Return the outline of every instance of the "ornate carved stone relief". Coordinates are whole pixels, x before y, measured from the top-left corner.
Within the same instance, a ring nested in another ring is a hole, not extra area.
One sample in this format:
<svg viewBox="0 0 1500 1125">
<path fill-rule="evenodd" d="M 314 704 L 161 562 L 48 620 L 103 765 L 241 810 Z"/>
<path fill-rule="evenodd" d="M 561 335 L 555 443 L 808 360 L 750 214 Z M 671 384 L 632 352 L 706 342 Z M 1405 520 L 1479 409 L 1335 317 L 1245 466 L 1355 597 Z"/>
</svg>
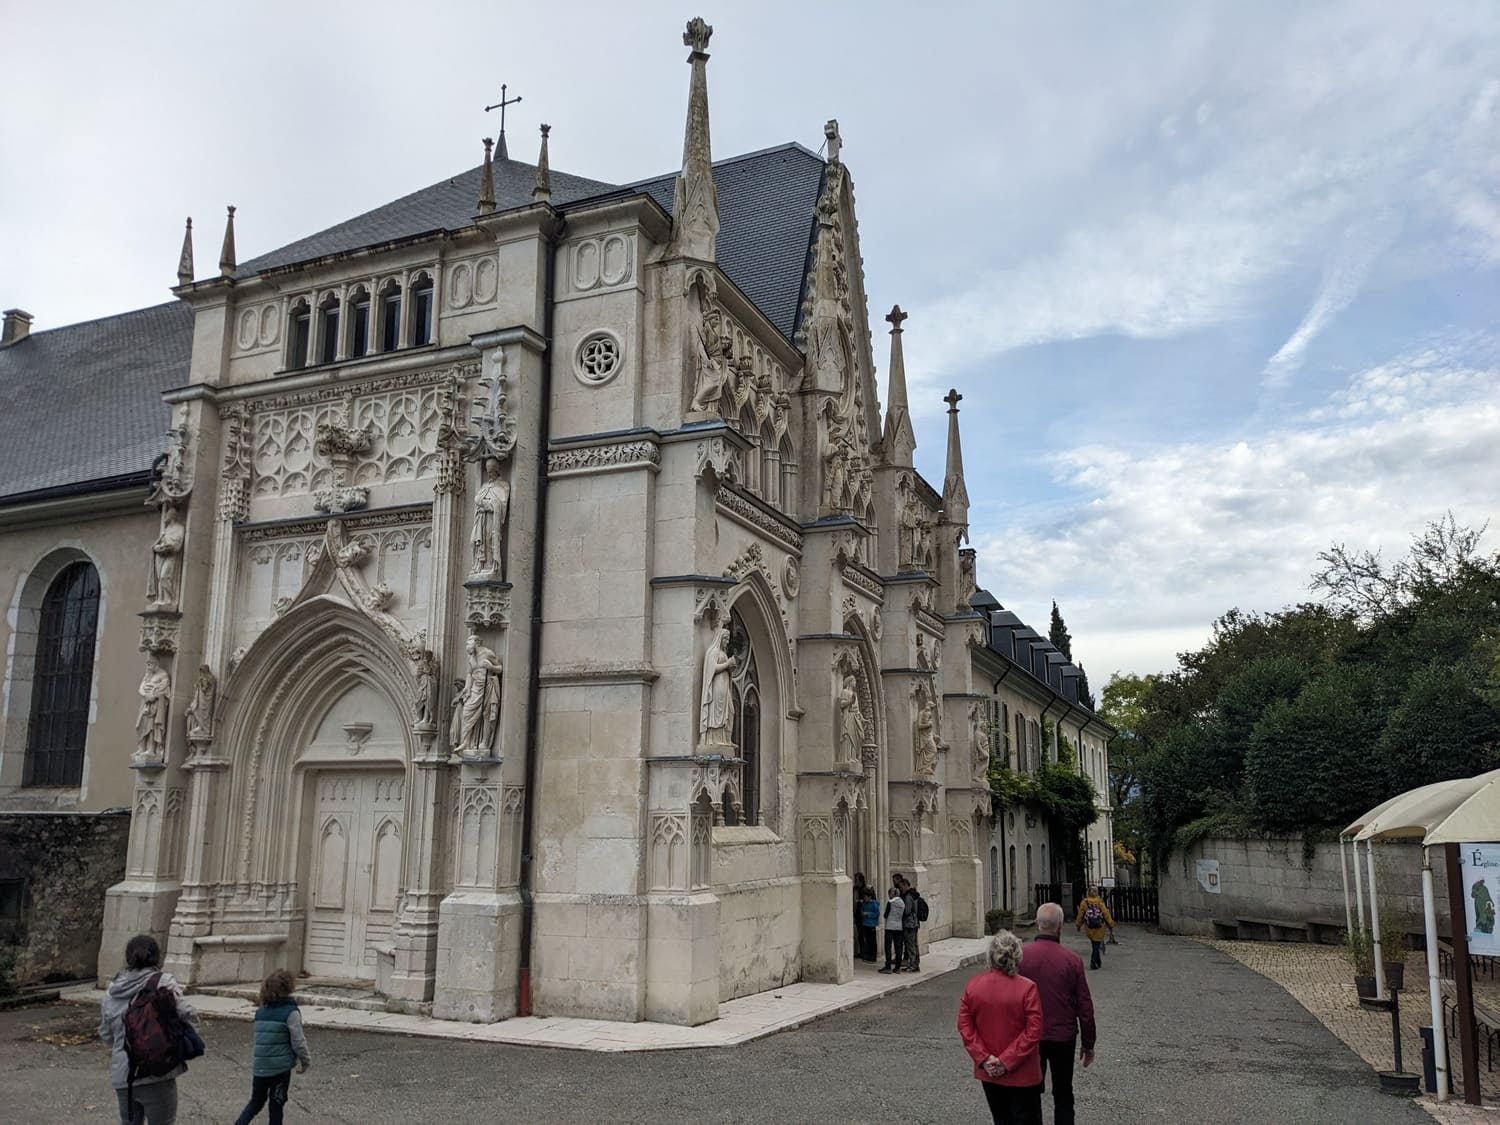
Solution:
<svg viewBox="0 0 1500 1125">
<path fill-rule="evenodd" d="M 456 311 L 493 304 L 498 292 L 498 262 L 494 256 L 459 261 L 448 266 L 446 291 L 448 308 Z"/>
<path fill-rule="evenodd" d="M 803 547 L 803 537 L 793 524 L 778 515 L 772 514 L 750 499 L 740 494 L 730 485 L 721 482 L 715 493 L 716 505 L 735 518 L 753 529 L 762 532 L 783 548 L 799 555 Z"/>
<path fill-rule="evenodd" d="M 455 760 L 461 758 L 491 759 L 500 757 L 499 748 L 502 664 L 495 652 L 480 642 L 477 636 L 471 634 L 466 641 L 467 674 L 453 700 L 449 734 Z"/>
<path fill-rule="evenodd" d="M 260 398 L 242 405 L 248 434 L 252 497 L 277 497 L 309 494 L 329 489 L 363 487 L 439 474 L 442 464 L 439 436 L 453 381 L 466 379 L 478 370 L 476 363 L 405 374 Z M 229 474 L 231 454 L 236 462 L 244 459 L 238 448 L 232 449 L 226 433 L 225 470 Z M 341 484 L 335 480 L 336 458 L 346 459 L 346 472 L 353 473 Z M 328 452 L 319 455 L 320 441 Z M 354 435 L 363 432 L 364 444 Z M 225 411 L 226 421 L 235 409 Z"/>
<path fill-rule="evenodd" d="M 234 340 L 235 352 L 239 354 L 249 354 L 273 348 L 280 341 L 281 321 L 281 309 L 278 303 L 268 303 L 241 309 L 235 317 L 236 330 Z"/>
<path fill-rule="evenodd" d="M 572 288 L 576 293 L 622 286 L 634 280 L 634 238 L 623 234 L 613 233 L 594 238 L 583 239 L 573 246 L 570 258 Z"/>
<path fill-rule="evenodd" d="M 660 451 L 653 442 L 637 441 L 562 450 L 548 454 L 548 473 L 550 477 L 561 477 L 617 470 L 658 466 L 660 461 Z"/>
</svg>

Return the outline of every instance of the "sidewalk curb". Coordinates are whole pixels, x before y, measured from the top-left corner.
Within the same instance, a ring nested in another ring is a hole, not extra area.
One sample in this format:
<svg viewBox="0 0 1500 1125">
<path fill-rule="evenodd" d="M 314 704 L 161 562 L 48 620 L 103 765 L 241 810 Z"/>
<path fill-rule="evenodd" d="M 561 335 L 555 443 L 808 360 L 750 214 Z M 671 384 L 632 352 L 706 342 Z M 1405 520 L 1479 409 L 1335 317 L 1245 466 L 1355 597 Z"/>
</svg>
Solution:
<svg viewBox="0 0 1500 1125">
<path fill-rule="evenodd" d="M 929 953 L 929 958 L 947 962 L 946 967 L 882 983 L 879 991 L 869 991 L 867 982 L 850 994 L 819 1002 L 817 991 L 854 985 L 805 985 L 798 983 L 723 1003 L 720 1018 L 697 1027 L 649 1023 L 530 1017 L 522 1028 L 516 1018 L 485 1024 L 438 1020 L 423 1016 L 308 1005 L 301 1008 L 305 1027 L 449 1040 L 607 1053 L 725 1048 L 757 1041 L 916 987 L 923 982 L 984 963 L 987 953 L 980 949 L 947 955 Z M 253 1022 L 255 1008 L 249 1001 L 189 992 L 203 1018 Z M 761 1003 L 767 998 L 788 1001 L 789 1013 L 783 1018 L 770 1014 L 759 1026 L 745 1026 L 756 1017 L 734 1012 L 733 1006 L 742 1001 Z M 78 1006 L 96 1006 L 104 993 L 88 986 L 62 991 L 61 1001 Z M 806 989 L 814 990 L 812 997 L 801 992 Z"/>
</svg>

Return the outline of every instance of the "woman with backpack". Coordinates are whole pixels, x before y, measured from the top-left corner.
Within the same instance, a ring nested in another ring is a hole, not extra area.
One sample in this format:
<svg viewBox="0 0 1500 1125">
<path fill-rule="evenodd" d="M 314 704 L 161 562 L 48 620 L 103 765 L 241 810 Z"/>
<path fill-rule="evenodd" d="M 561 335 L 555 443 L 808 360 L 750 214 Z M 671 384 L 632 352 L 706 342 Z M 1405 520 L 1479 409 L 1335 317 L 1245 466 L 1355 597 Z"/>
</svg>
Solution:
<svg viewBox="0 0 1500 1125">
<path fill-rule="evenodd" d="M 1092 949 L 1090 968 L 1097 970 L 1102 966 L 1103 949 L 1107 934 L 1112 937 L 1115 923 L 1102 897 L 1102 887 L 1083 899 L 1078 908 L 1075 920 L 1075 927 L 1084 931 L 1090 940 Z"/>
<path fill-rule="evenodd" d="M 177 1108 L 176 1078 L 185 1072 L 181 1025 L 196 1029 L 199 1020 L 195 1011 L 183 998 L 181 989 L 171 975 L 160 971 L 160 945 L 148 934 L 131 937 L 125 949 L 125 967 L 112 978 L 101 1004 L 100 1038 L 111 1046 L 109 1070 L 111 1085 L 117 1093 L 121 1125 L 174 1125 Z"/>
</svg>

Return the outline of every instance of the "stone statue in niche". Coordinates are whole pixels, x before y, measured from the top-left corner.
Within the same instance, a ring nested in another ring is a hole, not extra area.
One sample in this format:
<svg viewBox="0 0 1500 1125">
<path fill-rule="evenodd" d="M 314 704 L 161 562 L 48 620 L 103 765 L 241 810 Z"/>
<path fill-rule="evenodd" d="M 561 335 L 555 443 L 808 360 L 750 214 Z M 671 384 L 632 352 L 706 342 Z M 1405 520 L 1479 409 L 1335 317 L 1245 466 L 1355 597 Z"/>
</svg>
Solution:
<svg viewBox="0 0 1500 1125">
<path fill-rule="evenodd" d="M 431 727 L 435 726 L 436 722 L 439 665 L 435 655 L 429 651 L 423 651 L 416 657 L 416 686 L 413 699 L 416 724 Z"/>
<path fill-rule="evenodd" d="M 460 699 L 461 707 L 457 717 L 460 725 L 460 739 L 456 749 L 462 757 L 475 758 L 493 757 L 499 730 L 502 664 L 495 652 L 480 642 L 477 636 L 471 634 L 466 644 L 468 656 L 468 672 Z"/>
<path fill-rule="evenodd" d="M 155 656 L 149 654 L 146 659 L 146 671 L 138 690 L 141 701 L 136 722 L 137 747 L 132 757 L 133 764 L 165 763 L 167 750 L 167 727 L 170 703 L 171 683 L 169 674 L 161 668 Z"/>
<path fill-rule="evenodd" d="M 474 501 L 475 508 L 471 536 L 473 556 L 471 574 L 500 576 L 502 571 L 502 545 L 510 497 L 510 487 L 503 479 L 501 462 L 495 458 L 486 458 L 483 463 L 481 484 Z"/>
<path fill-rule="evenodd" d="M 936 671 L 936 665 L 931 655 L 927 650 L 924 636 L 919 633 L 916 637 L 916 654 L 915 659 L 917 668 L 927 671 Z"/>
<path fill-rule="evenodd" d="M 850 479 L 851 449 L 847 439 L 844 427 L 840 426 L 836 418 L 829 417 L 828 445 L 823 455 L 825 467 L 825 486 L 824 505 L 832 511 L 847 510 L 847 495 Z"/>
<path fill-rule="evenodd" d="M 961 611 L 968 611 L 971 607 L 971 601 L 977 591 L 976 558 L 971 551 L 960 552 L 957 599 L 957 608 Z"/>
<path fill-rule="evenodd" d="M 700 709 L 699 735 L 701 743 L 706 746 L 733 747 L 732 737 L 734 706 L 731 683 L 735 661 L 731 651 L 730 629 L 727 623 L 716 631 L 708 645 L 703 664 L 703 682 Z"/>
<path fill-rule="evenodd" d="M 161 507 L 161 522 L 159 534 L 152 547 L 152 564 L 148 579 L 147 598 L 152 605 L 174 607 L 178 599 L 179 560 L 185 541 L 185 528 L 173 503 L 165 501 Z"/>
<path fill-rule="evenodd" d="M 709 279 L 701 274 L 693 281 L 692 290 L 696 296 L 696 322 L 691 331 L 695 380 L 691 412 L 723 416 L 725 392 L 733 393 L 731 363 L 732 340 L 725 330 L 722 313 L 717 306 L 716 294 Z"/>
<path fill-rule="evenodd" d="M 903 478 L 900 485 L 901 507 L 899 514 L 898 564 L 901 571 L 908 571 L 916 568 L 916 557 L 918 532 L 920 521 L 920 515 L 915 498 L 911 493 L 911 488 L 908 478 Z"/>
<path fill-rule="evenodd" d="M 936 708 L 931 700 L 923 700 L 916 719 L 915 760 L 916 774 L 926 778 L 932 778 L 936 772 L 938 760 L 938 745 L 936 731 Z"/>
<path fill-rule="evenodd" d="M 840 735 L 841 760 L 847 762 L 858 762 L 861 758 L 861 749 L 866 739 L 865 721 L 859 703 L 856 679 L 852 673 L 845 673 L 839 693 L 839 704 L 841 716 Z"/>
<path fill-rule="evenodd" d="M 971 705 L 969 717 L 973 772 L 973 780 L 977 783 L 983 783 L 987 780 L 989 763 L 991 758 L 990 737 L 983 720 L 983 709 L 979 703 Z"/>
<path fill-rule="evenodd" d="M 213 716 L 217 693 L 217 682 L 209 665 L 205 664 L 200 666 L 192 697 L 185 713 L 187 736 L 191 739 L 204 739 L 212 737 Z"/>
<path fill-rule="evenodd" d="M 460 752 L 463 741 L 463 724 L 464 680 L 454 680 L 453 685 L 453 694 L 450 709 L 449 742 L 455 754 Z"/>
</svg>

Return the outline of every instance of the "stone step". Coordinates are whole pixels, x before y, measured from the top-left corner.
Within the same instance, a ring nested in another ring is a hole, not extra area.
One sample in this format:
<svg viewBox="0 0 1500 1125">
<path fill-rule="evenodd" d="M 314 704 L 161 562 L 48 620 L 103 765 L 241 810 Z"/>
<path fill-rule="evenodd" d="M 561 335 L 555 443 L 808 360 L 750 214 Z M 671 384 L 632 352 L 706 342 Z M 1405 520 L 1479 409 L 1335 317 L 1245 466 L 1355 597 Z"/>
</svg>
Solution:
<svg viewBox="0 0 1500 1125">
<path fill-rule="evenodd" d="M 381 1013 L 391 1010 L 385 997 L 375 992 L 373 982 L 359 981 L 333 981 L 314 978 L 298 982 L 295 996 L 300 1006 L 345 1009 Z M 189 993 L 240 999 L 255 1005 L 259 988 L 257 983 L 244 982 L 233 984 L 202 985 L 191 988 Z M 401 1010 L 413 1014 L 430 1015 L 431 1002 L 415 1005 L 403 1005 Z"/>
</svg>

